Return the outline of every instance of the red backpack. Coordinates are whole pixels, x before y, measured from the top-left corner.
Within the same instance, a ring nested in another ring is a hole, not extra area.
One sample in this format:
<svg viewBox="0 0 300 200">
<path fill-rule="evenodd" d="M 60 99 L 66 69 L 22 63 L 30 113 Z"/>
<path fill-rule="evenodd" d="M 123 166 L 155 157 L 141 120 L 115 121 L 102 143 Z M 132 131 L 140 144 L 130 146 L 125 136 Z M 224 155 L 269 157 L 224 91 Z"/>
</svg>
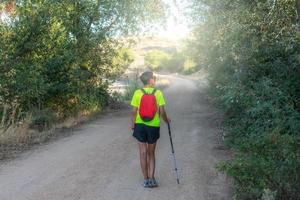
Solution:
<svg viewBox="0 0 300 200">
<path fill-rule="evenodd" d="M 143 95 L 140 102 L 139 113 L 140 116 L 143 121 L 147 122 L 152 121 L 155 116 L 155 115 L 157 111 L 157 103 L 155 95 L 156 90 L 155 87 L 153 91 L 151 94 L 147 94 L 145 90 L 142 87 L 141 91 L 143 92 Z"/>
</svg>

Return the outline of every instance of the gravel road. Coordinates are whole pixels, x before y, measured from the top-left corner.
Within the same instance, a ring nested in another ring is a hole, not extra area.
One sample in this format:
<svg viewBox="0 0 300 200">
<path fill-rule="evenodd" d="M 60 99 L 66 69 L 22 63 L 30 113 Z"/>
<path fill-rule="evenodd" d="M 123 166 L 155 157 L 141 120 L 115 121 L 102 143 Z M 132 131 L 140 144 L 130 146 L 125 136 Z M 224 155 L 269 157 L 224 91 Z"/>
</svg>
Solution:
<svg viewBox="0 0 300 200">
<path fill-rule="evenodd" d="M 172 120 L 173 141 L 181 180 L 181 184 L 177 185 L 172 168 L 171 151 L 166 124 L 161 125 L 161 137 L 158 143 L 156 157 L 157 161 L 156 176 L 160 187 L 153 189 L 146 189 L 141 186 L 142 176 L 139 165 L 137 144 L 129 130 L 130 110 L 126 109 L 109 113 L 89 123 L 76 128 L 74 134 L 35 148 L 22 154 L 16 159 L 0 164 L 0 200 L 129 200 L 230 200 L 232 195 L 232 183 L 226 176 L 216 171 L 215 164 L 222 160 L 230 158 L 230 154 L 223 146 L 218 126 L 220 115 L 214 107 L 210 105 L 203 90 L 198 88 L 195 82 L 185 78 L 173 76 L 166 76 L 170 81 L 171 85 L 164 90 L 167 106 L 166 108 Z"/>
</svg>

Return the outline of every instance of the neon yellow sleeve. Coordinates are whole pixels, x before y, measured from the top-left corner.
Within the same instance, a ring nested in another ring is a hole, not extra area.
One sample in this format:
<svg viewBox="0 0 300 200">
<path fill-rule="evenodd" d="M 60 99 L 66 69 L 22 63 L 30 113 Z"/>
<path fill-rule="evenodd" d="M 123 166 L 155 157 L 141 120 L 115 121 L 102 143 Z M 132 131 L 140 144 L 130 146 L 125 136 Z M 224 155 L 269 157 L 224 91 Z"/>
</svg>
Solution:
<svg viewBox="0 0 300 200">
<path fill-rule="evenodd" d="M 157 102 L 159 106 L 164 106 L 166 104 L 165 99 L 163 94 L 159 89 L 157 92 Z"/>
<path fill-rule="evenodd" d="M 137 94 L 137 90 L 136 90 L 132 98 L 131 105 L 134 107 L 138 107 L 139 105 Z"/>
</svg>

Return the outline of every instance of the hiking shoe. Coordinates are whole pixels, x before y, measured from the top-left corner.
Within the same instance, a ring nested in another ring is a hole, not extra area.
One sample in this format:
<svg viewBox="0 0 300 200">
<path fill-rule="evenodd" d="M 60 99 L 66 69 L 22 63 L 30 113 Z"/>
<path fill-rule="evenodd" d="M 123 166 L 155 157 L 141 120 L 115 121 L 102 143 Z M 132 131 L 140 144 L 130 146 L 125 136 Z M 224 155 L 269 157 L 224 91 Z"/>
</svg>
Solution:
<svg viewBox="0 0 300 200">
<path fill-rule="evenodd" d="M 150 187 L 149 183 L 149 179 L 144 179 L 143 186 L 143 187 L 148 188 Z"/>
<path fill-rule="evenodd" d="M 149 187 L 153 188 L 154 187 L 158 187 L 157 180 L 156 182 L 155 178 L 150 178 L 149 181 Z"/>
</svg>

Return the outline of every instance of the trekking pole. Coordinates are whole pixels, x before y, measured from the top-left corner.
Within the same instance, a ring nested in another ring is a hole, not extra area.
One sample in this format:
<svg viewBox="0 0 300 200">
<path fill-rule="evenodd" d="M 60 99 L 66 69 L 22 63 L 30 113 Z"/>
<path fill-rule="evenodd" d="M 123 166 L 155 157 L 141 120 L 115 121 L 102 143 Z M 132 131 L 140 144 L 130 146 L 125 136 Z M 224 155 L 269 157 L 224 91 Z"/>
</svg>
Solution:
<svg viewBox="0 0 300 200">
<path fill-rule="evenodd" d="M 167 123 L 169 132 L 169 136 L 172 150 L 172 156 L 173 160 L 174 168 L 176 175 L 178 185 L 179 183 L 179 177 L 178 173 L 177 164 L 176 162 L 174 149 L 173 144 L 171 132 L 170 123 Z"/>
</svg>

